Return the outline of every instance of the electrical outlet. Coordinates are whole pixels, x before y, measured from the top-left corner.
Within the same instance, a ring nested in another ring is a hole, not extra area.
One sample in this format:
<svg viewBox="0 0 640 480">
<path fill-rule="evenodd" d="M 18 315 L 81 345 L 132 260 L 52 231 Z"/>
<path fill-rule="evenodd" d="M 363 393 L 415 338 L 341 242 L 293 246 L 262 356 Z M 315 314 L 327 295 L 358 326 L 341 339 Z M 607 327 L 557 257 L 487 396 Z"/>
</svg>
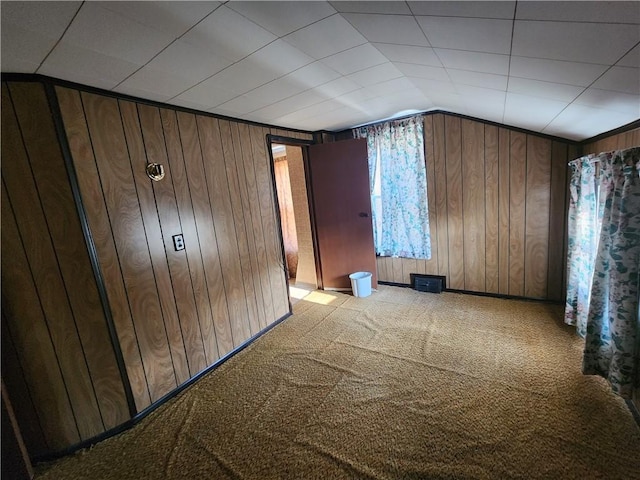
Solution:
<svg viewBox="0 0 640 480">
<path fill-rule="evenodd" d="M 177 234 L 172 237 L 175 250 L 178 251 L 184 250 L 185 248 L 183 235 L 181 234 Z"/>
</svg>

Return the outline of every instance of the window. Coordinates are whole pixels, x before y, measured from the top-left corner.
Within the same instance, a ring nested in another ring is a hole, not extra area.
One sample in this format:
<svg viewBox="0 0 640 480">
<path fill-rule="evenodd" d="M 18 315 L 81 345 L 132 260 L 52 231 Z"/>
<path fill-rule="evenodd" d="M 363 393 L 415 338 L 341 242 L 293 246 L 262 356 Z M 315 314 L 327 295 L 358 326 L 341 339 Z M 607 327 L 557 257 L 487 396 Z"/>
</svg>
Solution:
<svg viewBox="0 0 640 480">
<path fill-rule="evenodd" d="M 426 168 L 424 152 L 423 121 L 421 115 L 412 118 L 354 129 L 354 137 L 367 139 L 375 249 L 378 255 L 411 258 L 429 259 L 431 255 L 428 213 Z"/>
</svg>

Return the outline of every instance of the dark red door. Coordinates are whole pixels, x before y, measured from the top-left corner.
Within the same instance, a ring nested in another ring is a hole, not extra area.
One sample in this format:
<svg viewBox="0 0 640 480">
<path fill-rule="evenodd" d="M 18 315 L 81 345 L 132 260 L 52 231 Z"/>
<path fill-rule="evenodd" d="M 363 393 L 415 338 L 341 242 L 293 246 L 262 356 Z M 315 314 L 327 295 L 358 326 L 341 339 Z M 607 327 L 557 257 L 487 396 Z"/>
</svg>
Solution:
<svg viewBox="0 0 640 480">
<path fill-rule="evenodd" d="M 366 140 L 358 139 L 309 146 L 308 160 L 310 191 L 317 244 L 317 253 L 321 277 L 320 288 L 331 289 L 350 289 L 351 284 L 348 274 L 359 271 L 367 271 L 373 274 L 372 287 L 377 289 L 376 255 L 374 250 Z"/>
</svg>

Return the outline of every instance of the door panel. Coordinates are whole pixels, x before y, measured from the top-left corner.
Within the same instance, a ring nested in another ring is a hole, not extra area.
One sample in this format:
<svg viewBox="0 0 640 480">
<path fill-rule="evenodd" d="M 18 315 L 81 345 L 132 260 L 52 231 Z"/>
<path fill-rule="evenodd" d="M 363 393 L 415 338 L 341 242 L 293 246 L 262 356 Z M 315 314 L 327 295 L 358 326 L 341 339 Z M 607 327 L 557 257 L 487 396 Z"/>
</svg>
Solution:
<svg viewBox="0 0 640 480">
<path fill-rule="evenodd" d="M 373 273 L 372 287 L 377 288 L 376 256 L 374 250 L 366 139 L 357 139 L 309 146 L 309 173 L 318 251 L 319 262 L 322 280 L 322 289 L 350 289 L 351 284 L 348 274 L 358 271 L 368 271 Z"/>
</svg>

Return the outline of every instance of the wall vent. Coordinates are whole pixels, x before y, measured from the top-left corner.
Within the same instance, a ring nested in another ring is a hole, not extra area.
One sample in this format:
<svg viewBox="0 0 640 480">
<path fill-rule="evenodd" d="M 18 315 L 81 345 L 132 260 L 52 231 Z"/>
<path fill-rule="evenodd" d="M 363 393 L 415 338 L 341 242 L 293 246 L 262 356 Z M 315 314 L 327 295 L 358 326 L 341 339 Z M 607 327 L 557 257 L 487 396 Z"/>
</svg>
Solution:
<svg viewBox="0 0 640 480">
<path fill-rule="evenodd" d="M 435 293 L 440 293 L 444 290 L 446 290 L 446 277 L 444 276 L 420 274 L 411 273 L 410 276 L 412 288 L 417 291 Z"/>
</svg>

